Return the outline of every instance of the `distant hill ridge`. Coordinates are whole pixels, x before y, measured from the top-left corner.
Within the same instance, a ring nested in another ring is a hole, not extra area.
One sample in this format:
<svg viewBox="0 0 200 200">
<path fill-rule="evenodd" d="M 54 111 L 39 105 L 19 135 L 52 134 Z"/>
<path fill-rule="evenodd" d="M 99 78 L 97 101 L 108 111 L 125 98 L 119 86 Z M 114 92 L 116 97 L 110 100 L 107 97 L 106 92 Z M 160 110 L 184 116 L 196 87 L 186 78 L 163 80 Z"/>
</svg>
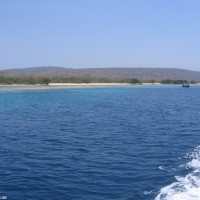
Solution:
<svg viewBox="0 0 200 200">
<path fill-rule="evenodd" d="M 196 81 L 200 81 L 200 72 L 182 69 L 172 68 L 89 68 L 77 69 L 73 68 L 55 67 L 48 66 L 46 67 L 32 67 L 30 68 L 16 69 L 0 70 L 0 72 L 3 72 L 9 74 L 21 75 L 44 76 L 64 76 L 68 77 L 73 76 L 81 76 L 88 75 L 98 77 L 109 77 L 130 78 L 136 78 L 140 80 L 158 80 L 158 81 L 167 79 L 178 80 L 183 79 L 181 80 Z"/>
</svg>

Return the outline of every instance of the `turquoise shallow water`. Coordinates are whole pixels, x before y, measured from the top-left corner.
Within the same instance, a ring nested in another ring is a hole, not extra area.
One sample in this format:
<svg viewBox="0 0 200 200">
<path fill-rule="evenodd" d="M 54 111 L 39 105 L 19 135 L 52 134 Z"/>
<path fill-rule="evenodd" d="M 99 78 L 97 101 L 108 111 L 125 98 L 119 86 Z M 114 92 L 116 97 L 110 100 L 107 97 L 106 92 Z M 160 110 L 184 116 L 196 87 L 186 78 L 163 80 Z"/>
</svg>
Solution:
<svg viewBox="0 0 200 200">
<path fill-rule="evenodd" d="M 170 195 L 181 195 L 181 191 L 186 193 L 191 190 L 183 187 L 187 184 L 183 181 L 183 177 L 187 182 L 187 175 L 191 174 L 196 180 L 200 180 L 198 173 L 194 174 L 198 170 L 199 152 L 197 147 L 200 143 L 200 87 L 183 88 L 179 87 L 126 87 L 122 88 L 61 89 L 49 90 L 0 90 L 0 139 L 1 143 L 0 154 L 0 196 L 4 195 L 11 199 L 41 199 L 45 200 L 50 199 L 131 199 L 135 200 L 158 199 L 172 199 Z M 191 189 L 196 189 L 198 194 L 199 187 L 197 182 L 191 182 Z M 167 188 L 165 187 L 177 182 L 183 185 L 176 185 L 177 190 L 172 187 Z M 159 191 L 165 189 L 165 193 Z"/>
</svg>

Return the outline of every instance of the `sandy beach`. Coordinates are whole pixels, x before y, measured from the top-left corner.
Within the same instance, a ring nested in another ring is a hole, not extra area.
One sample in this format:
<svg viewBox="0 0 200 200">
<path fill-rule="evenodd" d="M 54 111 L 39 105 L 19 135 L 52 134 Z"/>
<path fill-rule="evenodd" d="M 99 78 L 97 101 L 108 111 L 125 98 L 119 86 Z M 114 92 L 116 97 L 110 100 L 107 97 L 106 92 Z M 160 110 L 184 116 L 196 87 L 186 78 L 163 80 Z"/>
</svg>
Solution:
<svg viewBox="0 0 200 200">
<path fill-rule="evenodd" d="M 149 83 L 145 83 L 132 85 L 127 83 L 80 83 L 51 83 L 48 85 L 39 85 L 41 84 L 31 85 L 16 84 L 10 85 L 0 85 L 0 89 L 51 89 L 68 88 L 88 88 L 105 87 L 126 87 L 130 86 L 135 87 L 143 87 L 150 86 L 148 87 L 155 86 L 153 87 L 158 86 L 180 86 L 182 85 L 174 84 L 169 84 L 153 83 L 155 84 Z M 194 86 L 200 86 L 200 83 L 196 83 L 198 84 L 194 84 Z"/>
<path fill-rule="evenodd" d="M 121 87 L 130 86 L 130 84 L 124 83 L 80 83 L 82 84 L 76 83 L 78 84 L 72 83 L 51 83 L 48 85 L 39 85 L 41 84 L 31 85 L 16 84 L 8 85 L 0 85 L 0 89 L 50 89 L 67 88 L 85 88 L 102 87 Z"/>
</svg>

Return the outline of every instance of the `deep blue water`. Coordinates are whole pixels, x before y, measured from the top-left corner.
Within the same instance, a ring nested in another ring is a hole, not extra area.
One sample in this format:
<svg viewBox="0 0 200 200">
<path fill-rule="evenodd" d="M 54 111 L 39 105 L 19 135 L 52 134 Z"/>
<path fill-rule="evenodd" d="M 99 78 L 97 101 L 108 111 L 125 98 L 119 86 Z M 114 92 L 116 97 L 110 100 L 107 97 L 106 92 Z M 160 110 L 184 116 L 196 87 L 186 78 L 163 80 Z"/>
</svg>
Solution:
<svg viewBox="0 0 200 200">
<path fill-rule="evenodd" d="M 171 184 L 176 181 L 175 176 L 186 176 L 192 169 L 179 167 L 191 160 L 185 154 L 193 151 L 200 143 L 200 87 L 183 88 L 179 87 L 126 87 L 122 88 L 57 89 L 51 90 L 0 90 L 0 196 L 6 195 L 9 200 L 27 200 L 88 199 L 122 199 L 145 200 L 155 199 L 161 188 Z"/>
</svg>

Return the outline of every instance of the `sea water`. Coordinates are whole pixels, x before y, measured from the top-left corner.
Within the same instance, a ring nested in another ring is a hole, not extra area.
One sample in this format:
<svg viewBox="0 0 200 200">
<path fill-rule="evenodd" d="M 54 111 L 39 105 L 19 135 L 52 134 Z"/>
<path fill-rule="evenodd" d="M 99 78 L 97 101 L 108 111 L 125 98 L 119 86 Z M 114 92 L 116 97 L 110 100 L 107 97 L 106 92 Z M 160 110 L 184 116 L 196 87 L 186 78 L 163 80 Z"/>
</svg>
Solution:
<svg viewBox="0 0 200 200">
<path fill-rule="evenodd" d="M 46 90 L 0 89 L 0 198 L 15 200 L 84 199 L 92 199 L 169 200 L 196 200 L 200 198 L 200 87 L 182 88 L 183 87 L 133 87 L 111 88 L 63 89 Z"/>
</svg>

